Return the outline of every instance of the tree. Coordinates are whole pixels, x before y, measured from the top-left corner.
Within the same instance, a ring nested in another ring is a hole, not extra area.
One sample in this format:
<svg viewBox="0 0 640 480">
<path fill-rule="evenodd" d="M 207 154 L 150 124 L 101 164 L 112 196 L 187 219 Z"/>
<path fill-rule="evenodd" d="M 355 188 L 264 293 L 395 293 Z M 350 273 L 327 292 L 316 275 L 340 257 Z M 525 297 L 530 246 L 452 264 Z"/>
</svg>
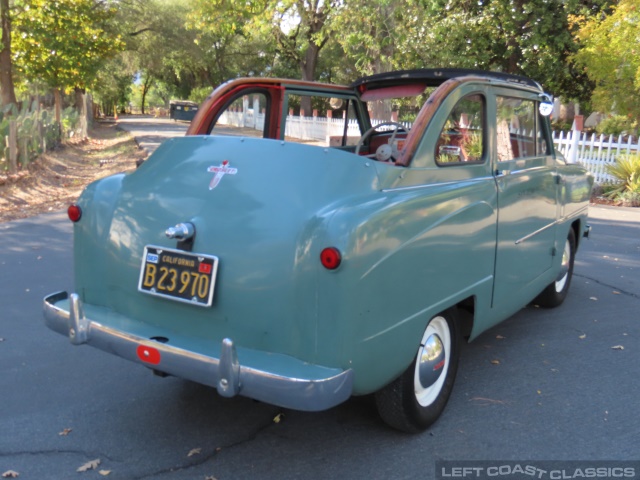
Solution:
<svg viewBox="0 0 640 480">
<path fill-rule="evenodd" d="M 109 3 L 98 0 L 24 0 L 24 12 L 16 18 L 17 35 L 14 44 L 16 66 L 27 79 L 45 81 L 54 91 L 56 98 L 56 120 L 60 122 L 61 102 L 61 91 L 68 88 L 85 89 L 91 85 L 106 60 L 122 49 L 124 45 L 119 35 L 115 34 L 110 23 L 116 12 L 114 7 Z"/>
<path fill-rule="evenodd" d="M 320 52 L 331 39 L 333 18 L 340 0 L 261 0 L 252 2 L 239 0 L 193 0 L 194 9 L 192 26 L 227 46 L 234 37 L 244 39 L 245 46 L 259 47 L 253 54 L 259 58 L 269 57 L 274 48 L 279 56 L 296 65 L 299 70 L 301 79 L 315 81 Z M 256 44 L 249 39 L 260 40 Z"/>
<path fill-rule="evenodd" d="M 640 119 L 640 0 L 621 0 L 609 16 L 595 17 L 576 16 L 572 19 L 579 28 L 576 37 L 584 45 L 572 57 L 573 62 L 582 68 L 586 74 L 596 85 L 592 99 L 593 106 L 603 112 L 614 110 L 619 113 Z"/>
<path fill-rule="evenodd" d="M 3 106 L 17 103 L 14 89 L 11 52 L 11 13 L 9 7 L 9 0 L 0 0 L 0 12 L 2 31 L 2 43 L 0 53 L 0 85 L 1 101 Z"/>
<path fill-rule="evenodd" d="M 546 89 L 569 98 L 588 99 L 593 86 L 584 75 L 568 62 L 568 56 L 579 47 L 572 34 L 568 20 L 570 14 L 596 15 L 611 4 L 613 0 L 568 0 L 561 2 L 542 0 L 346 0 L 345 8 L 341 10 L 337 30 L 342 33 L 338 38 L 348 56 L 354 59 L 357 67 L 368 74 L 391 68 L 448 67 L 461 67 L 494 70 L 529 76 L 541 82 Z"/>
</svg>

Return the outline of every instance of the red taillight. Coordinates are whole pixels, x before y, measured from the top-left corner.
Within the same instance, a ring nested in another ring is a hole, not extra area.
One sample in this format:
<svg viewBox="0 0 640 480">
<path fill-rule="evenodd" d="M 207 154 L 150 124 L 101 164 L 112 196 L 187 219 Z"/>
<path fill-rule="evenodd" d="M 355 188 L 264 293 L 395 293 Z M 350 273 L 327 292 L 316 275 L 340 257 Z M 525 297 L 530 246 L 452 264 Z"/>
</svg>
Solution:
<svg viewBox="0 0 640 480">
<path fill-rule="evenodd" d="M 73 204 L 69 206 L 67 211 L 69 219 L 73 222 L 78 222 L 80 219 L 82 215 L 82 211 L 80 207 L 75 204 Z"/>
<path fill-rule="evenodd" d="M 337 268 L 341 263 L 341 256 L 340 252 L 337 248 L 333 247 L 329 247 L 324 249 L 321 253 L 320 257 L 322 265 L 329 270 L 333 270 Z"/>
</svg>

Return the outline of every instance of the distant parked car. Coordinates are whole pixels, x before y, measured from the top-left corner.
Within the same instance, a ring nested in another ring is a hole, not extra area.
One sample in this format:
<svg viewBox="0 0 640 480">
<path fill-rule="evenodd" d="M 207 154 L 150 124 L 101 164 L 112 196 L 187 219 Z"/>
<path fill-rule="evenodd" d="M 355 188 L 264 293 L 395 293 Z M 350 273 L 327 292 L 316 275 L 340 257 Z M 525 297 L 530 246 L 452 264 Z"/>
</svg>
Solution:
<svg viewBox="0 0 640 480">
<path fill-rule="evenodd" d="M 242 395 L 287 408 L 312 411 L 331 408 L 354 395 L 374 394 L 380 415 L 391 426 L 411 433 L 425 429 L 440 416 L 453 388 L 462 337 L 472 339 L 533 301 L 542 307 L 560 306 L 569 291 L 576 251 L 589 230 L 586 212 L 593 180 L 579 165 L 568 165 L 555 153 L 548 120 L 549 98 L 537 83 L 527 78 L 491 72 L 448 69 L 392 72 L 363 78 L 347 87 L 293 80 L 254 78 L 237 79 L 219 86 L 198 110 L 185 137 L 167 140 L 136 172 L 108 177 L 91 184 L 68 212 L 74 223 L 76 292 L 54 293 L 43 300 L 46 324 L 78 345 L 85 343 L 164 373 L 212 386 L 223 396 Z M 412 127 L 394 120 L 397 114 L 413 118 Z"/>
</svg>

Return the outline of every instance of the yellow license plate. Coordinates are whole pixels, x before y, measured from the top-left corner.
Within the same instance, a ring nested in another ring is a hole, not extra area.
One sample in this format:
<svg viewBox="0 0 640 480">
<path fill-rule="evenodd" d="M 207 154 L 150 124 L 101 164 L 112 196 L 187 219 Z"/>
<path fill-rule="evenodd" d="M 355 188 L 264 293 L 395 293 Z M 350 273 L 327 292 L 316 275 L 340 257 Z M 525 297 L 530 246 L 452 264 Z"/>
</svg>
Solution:
<svg viewBox="0 0 640 480">
<path fill-rule="evenodd" d="M 218 258 L 214 256 L 194 253 L 154 246 L 145 246 L 139 279 L 138 290 L 145 293 L 195 305 L 207 307 L 212 304 L 218 265 Z"/>
</svg>

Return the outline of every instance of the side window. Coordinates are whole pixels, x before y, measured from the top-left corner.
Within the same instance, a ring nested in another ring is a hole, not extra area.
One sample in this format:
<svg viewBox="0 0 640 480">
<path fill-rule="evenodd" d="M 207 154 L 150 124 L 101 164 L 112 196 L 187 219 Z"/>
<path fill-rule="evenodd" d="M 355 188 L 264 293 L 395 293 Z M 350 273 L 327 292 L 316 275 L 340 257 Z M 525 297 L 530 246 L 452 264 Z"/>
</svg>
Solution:
<svg viewBox="0 0 640 480">
<path fill-rule="evenodd" d="M 540 118 L 538 114 L 537 101 L 501 96 L 497 96 L 497 150 L 498 160 L 503 161 L 547 154 L 549 148 L 546 136 L 540 126 Z"/>
<path fill-rule="evenodd" d="M 287 98 L 288 111 L 285 122 L 285 141 L 328 147 L 337 147 L 351 145 L 356 145 L 361 135 L 360 126 L 358 122 L 357 115 L 353 100 L 319 95 L 312 95 L 294 94 L 288 93 Z"/>
<path fill-rule="evenodd" d="M 479 162 L 483 161 L 485 130 L 485 104 L 483 95 L 475 94 L 463 98 L 458 102 L 449 115 L 441 132 L 436 147 L 435 158 L 438 165 L 447 165 L 471 162 Z"/>
<path fill-rule="evenodd" d="M 217 135 L 246 136 L 261 137 L 265 137 L 265 123 L 267 104 L 267 99 L 265 93 L 255 93 L 240 96 L 234 99 L 224 110 L 218 117 L 210 133 Z"/>
</svg>

